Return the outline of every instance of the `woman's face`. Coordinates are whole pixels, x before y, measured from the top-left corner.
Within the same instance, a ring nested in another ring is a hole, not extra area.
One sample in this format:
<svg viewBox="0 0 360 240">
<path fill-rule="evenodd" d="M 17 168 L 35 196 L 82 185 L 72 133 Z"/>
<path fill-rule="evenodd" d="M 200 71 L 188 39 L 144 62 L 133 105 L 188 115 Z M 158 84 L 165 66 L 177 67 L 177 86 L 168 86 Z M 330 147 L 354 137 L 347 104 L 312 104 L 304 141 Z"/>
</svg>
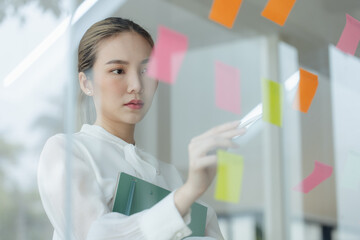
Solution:
<svg viewBox="0 0 360 240">
<path fill-rule="evenodd" d="M 147 77 L 146 73 L 148 60 L 152 49 L 148 42 L 139 34 L 132 32 L 125 32 L 101 41 L 97 48 L 96 57 L 92 73 L 93 81 L 93 96 L 97 114 L 97 118 L 103 121 L 115 123 L 119 122 L 127 124 L 136 124 L 144 117 L 151 105 L 158 83 L 155 79 Z"/>
</svg>

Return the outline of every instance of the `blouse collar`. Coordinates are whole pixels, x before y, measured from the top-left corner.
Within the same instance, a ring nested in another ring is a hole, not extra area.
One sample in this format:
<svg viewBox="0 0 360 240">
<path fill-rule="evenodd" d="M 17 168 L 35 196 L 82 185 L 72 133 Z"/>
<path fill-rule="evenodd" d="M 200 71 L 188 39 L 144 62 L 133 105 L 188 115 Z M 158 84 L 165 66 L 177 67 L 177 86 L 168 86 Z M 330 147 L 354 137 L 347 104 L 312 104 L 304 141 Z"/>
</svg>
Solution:
<svg viewBox="0 0 360 240">
<path fill-rule="evenodd" d="M 94 135 L 97 137 L 101 137 L 105 140 L 107 140 L 115 143 L 123 147 L 124 147 L 130 144 L 131 143 L 128 143 L 122 139 L 112 134 L 99 125 L 95 125 L 83 124 L 82 129 L 81 127 L 81 132 L 84 132 L 89 134 Z"/>
<path fill-rule="evenodd" d="M 140 149 L 136 146 L 132 144 L 128 143 L 122 139 L 112 134 L 106 130 L 102 127 L 98 125 L 83 124 L 83 125 L 80 131 L 91 135 L 95 137 L 102 138 L 103 140 L 108 141 L 114 143 L 118 146 L 120 146 L 126 151 L 130 149 L 131 150 L 132 149 L 136 155 L 138 159 L 146 162 L 151 165 L 155 169 L 156 175 L 160 174 L 159 161 L 151 155 Z"/>
</svg>

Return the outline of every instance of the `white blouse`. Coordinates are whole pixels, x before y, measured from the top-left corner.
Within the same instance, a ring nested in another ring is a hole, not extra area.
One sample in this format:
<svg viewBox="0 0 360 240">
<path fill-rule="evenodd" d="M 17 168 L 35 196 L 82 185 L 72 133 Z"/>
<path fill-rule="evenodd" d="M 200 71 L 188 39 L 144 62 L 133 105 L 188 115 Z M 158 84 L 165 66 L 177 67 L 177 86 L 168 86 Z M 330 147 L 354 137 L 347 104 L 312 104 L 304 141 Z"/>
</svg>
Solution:
<svg viewBox="0 0 360 240">
<path fill-rule="evenodd" d="M 72 155 L 71 161 L 72 169 L 71 185 L 72 207 L 72 234 L 71 239 L 77 240 L 142 239 L 156 240 L 181 239 L 190 235 L 191 231 L 187 225 L 191 220 L 190 212 L 183 218 L 179 213 L 174 202 L 174 191 L 184 183 L 174 166 L 158 160 L 149 154 L 113 135 L 100 126 L 84 124 L 80 132 L 73 134 Z M 66 153 L 66 134 L 57 134 L 48 139 L 40 156 L 38 168 L 38 186 L 41 199 L 46 213 L 54 228 L 53 240 L 65 240 L 66 228 L 65 210 L 66 182 L 65 157 Z M 171 191 L 169 195 L 152 207 L 139 213 L 128 216 L 111 211 L 118 172 L 124 172 L 138 177 Z M 210 237 L 205 237 L 200 239 L 223 239 L 214 210 L 205 204 L 208 208 L 205 235 Z"/>
</svg>

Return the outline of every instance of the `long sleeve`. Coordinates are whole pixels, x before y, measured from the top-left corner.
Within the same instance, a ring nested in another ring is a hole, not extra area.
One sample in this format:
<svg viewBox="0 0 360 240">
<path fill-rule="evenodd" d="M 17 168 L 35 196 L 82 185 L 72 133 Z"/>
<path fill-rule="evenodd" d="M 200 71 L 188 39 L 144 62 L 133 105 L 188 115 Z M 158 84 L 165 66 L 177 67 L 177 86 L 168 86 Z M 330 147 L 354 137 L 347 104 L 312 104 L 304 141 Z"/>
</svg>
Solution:
<svg viewBox="0 0 360 240">
<path fill-rule="evenodd" d="M 190 214 L 182 218 L 175 206 L 173 192 L 151 208 L 131 216 L 126 216 L 122 214 L 111 212 L 108 207 L 102 190 L 96 179 L 95 173 L 83 155 L 79 147 L 78 148 L 75 141 L 72 153 L 72 175 L 71 179 L 72 193 L 72 239 L 80 240 L 85 239 L 91 240 L 120 239 L 180 239 L 191 234 L 191 230 L 186 226 L 190 221 Z M 66 225 L 65 212 L 66 178 L 65 159 L 66 143 L 64 135 L 56 135 L 47 141 L 41 154 L 38 167 L 38 184 L 40 196 L 46 213 L 56 232 L 60 239 L 65 239 L 65 231 Z"/>
<path fill-rule="evenodd" d="M 207 214 L 205 232 L 205 236 L 207 237 L 189 237 L 185 239 L 190 240 L 201 239 L 206 240 L 214 239 L 219 240 L 224 240 L 224 238 L 222 235 L 218 222 L 217 218 L 216 213 L 213 208 L 204 202 L 200 200 L 197 201 L 197 202 L 207 207 Z M 172 173 L 172 178 L 174 179 L 178 179 L 177 181 L 182 183 L 183 185 L 183 180 L 179 171 L 172 165 L 171 166 L 173 170 Z"/>
<path fill-rule="evenodd" d="M 218 240 L 222 240 L 224 239 L 221 232 L 218 222 L 216 214 L 214 210 L 214 209 L 209 206 L 208 207 L 207 221 L 206 224 L 205 235 L 211 237 Z M 206 205 L 203 203 L 202 203 L 202 204 Z"/>
<path fill-rule="evenodd" d="M 209 206 L 203 202 L 201 201 L 197 201 L 200 203 L 208 207 L 207 219 L 206 224 L 205 233 L 205 237 L 188 237 L 184 239 L 186 240 L 224 240 L 220 229 L 215 211 Z"/>
</svg>

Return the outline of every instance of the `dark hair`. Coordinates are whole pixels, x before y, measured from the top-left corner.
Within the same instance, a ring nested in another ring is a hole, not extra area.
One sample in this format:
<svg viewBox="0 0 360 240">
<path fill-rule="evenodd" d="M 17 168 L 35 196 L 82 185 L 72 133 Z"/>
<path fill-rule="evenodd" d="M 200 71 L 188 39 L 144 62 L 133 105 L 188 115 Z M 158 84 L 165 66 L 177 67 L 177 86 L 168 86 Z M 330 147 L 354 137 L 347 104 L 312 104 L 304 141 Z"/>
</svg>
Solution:
<svg viewBox="0 0 360 240">
<path fill-rule="evenodd" d="M 137 33 L 145 39 L 153 49 L 154 44 L 153 40 L 150 34 L 143 28 L 139 25 L 130 20 L 117 17 L 109 17 L 94 24 L 87 30 L 81 39 L 79 44 L 78 51 L 78 72 L 83 72 L 92 78 L 89 74 L 96 60 L 97 47 L 102 40 L 109 38 L 124 32 L 133 32 Z M 79 99 L 79 107 L 80 115 L 78 119 L 80 125 L 84 123 L 93 124 L 96 118 L 96 113 L 94 103 L 92 98 L 83 93 L 80 88 Z"/>
</svg>

